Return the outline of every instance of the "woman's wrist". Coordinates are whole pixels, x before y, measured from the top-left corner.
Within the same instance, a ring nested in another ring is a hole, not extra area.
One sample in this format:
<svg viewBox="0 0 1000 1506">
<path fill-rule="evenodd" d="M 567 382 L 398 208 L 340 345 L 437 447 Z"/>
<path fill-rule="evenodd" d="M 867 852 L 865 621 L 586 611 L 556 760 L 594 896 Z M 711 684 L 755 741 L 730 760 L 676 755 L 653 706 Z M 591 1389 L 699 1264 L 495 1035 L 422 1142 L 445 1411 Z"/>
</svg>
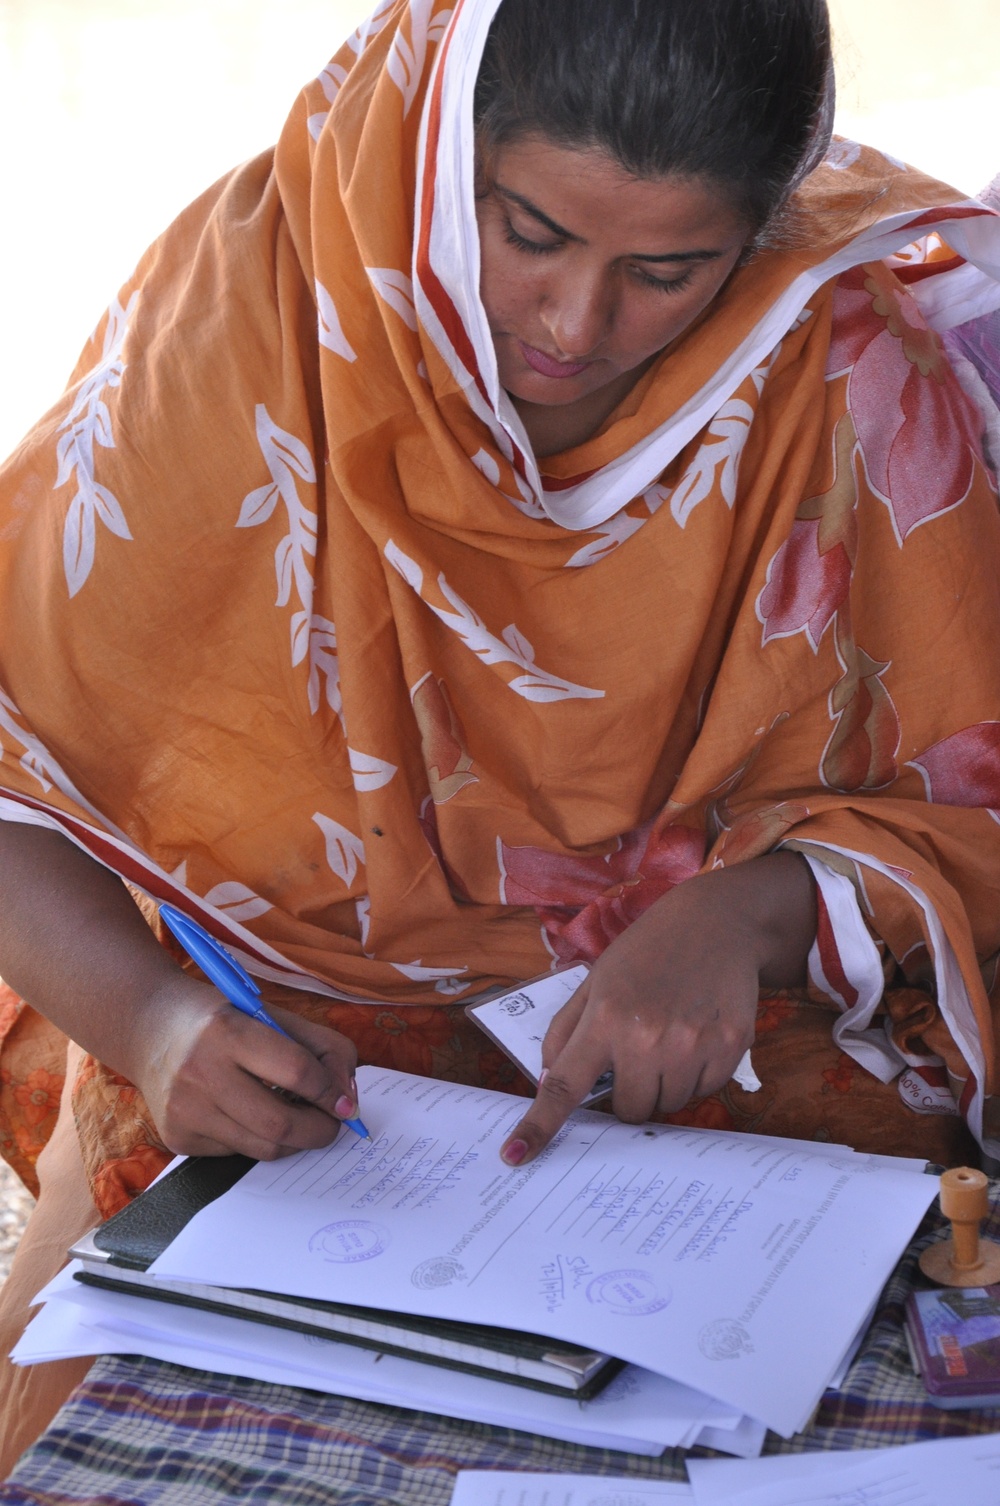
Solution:
<svg viewBox="0 0 1000 1506">
<path fill-rule="evenodd" d="M 702 930 L 719 946 L 740 948 L 755 961 L 761 988 L 775 989 L 805 986 L 808 973 L 808 957 L 817 933 L 816 884 L 805 857 L 790 851 L 775 851 L 733 866 L 714 868 L 671 890 L 667 899 L 690 910 L 690 924 Z"/>
</svg>

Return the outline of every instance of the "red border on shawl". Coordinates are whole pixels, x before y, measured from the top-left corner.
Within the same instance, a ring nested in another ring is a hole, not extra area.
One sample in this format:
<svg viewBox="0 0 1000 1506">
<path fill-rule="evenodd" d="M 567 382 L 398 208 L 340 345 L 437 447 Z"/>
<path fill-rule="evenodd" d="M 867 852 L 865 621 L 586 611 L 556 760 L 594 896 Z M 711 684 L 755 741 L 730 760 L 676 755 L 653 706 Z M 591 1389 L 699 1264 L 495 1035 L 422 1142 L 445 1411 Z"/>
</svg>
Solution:
<svg viewBox="0 0 1000 1506">
<path fill-rule="evenodd" d="M 440 140 L 445 67 L 459 13 L 466 0 L 457 0 L 448 32 L 443 42 L 429 104 L 427 139 L 424 157 L 424 177 L 421 186 L 420 230 L 417 247 L 417 275 L 422 288 L 457 356 L 473 379 L 484 401 L 490 402 L 479 368 L 474 348 L 455 306 L 433 268 L 430 259 L 430 239 L 436 188 L 436 173 L 427 170 L 429 162 L 436 165 Z M 550 482 L 543 479 L 543 489 L 548 492 L 569 490 L 589 479 L 597 472 L 590 471 L 576 477 Z M 527 475 L 527 465 L 522 450 L 514 443 L 513 462 L 515 469 L 524 479 Z"/>
<path fill-rule="evenodd" d="M 218 939 L 234 943 L 244 952 L 254 957 L 260 965 L 278 971 L 286 969 L 290 979 L 313 978 L 312 974 L 282 959 L 276 960 L 255 948 L 252 941 L 220 924 L 217 915 L 210 907 L 192 906 L 192 896 L 170 884 L 154 869 L 146 866 L 141 856 L 124 850 L 105 838 L 93 827 L 32 797 L 0 787 L 0 794 L 16 803 L 49 816 L 60 826 L 72 833 L 76 841 L 106 867 L 151 894 L 155 899 L 172 903 L 189 914 L 196 908 L 198 921 Z"/>
<path fill-rule="evenodd" d="M 858 993 L 849 980 L 844 969 L 826 904 L 818 887 L 816 891 L 817 907 L 817 927 L 816 942 L 825 977 L 844 1002 L 844 1007 L 849 1010 L 857 1003 Z"/>
</svg>

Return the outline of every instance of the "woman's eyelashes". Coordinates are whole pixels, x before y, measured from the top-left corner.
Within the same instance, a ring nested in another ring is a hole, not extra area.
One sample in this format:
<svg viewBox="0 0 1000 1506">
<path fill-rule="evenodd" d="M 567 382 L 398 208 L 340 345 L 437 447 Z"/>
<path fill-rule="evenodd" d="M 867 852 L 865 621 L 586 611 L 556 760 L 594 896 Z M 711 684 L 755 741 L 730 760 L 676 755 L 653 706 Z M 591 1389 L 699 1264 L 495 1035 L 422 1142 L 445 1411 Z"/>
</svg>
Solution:
<svg viewBox="0 0 1000 1506">
<path fill-rule="evenodd" d="M 638 281 L 644 285 L 653 287 L 665 292 L 679 292 L 689 285 L 694 274 L 693 268 L 689 268 L 676 278 L 667 280 L 655 277 L 640 267 L 634 266 L 631 270 Z"/>
<path fill-rule="evenodd" d="M 553 253 L 563 248 L 565 242 L 561 239 L 542 242 L 529 238 L 518 231 L 510 220 L 505 218 L 504 223 L 504 237 L 507 243 L 517 250 L 529 255 L 539 256 Z M 681 291 L 689 285 L 693 276 L 693 268 L 686 269 L 680 276 L 670 279 L 662 279 L 654 276 L 640 266 L 632 265 L 628 269 L 634 279 L 643 286 L 654 288 L 667 293 Z"/>
<path fill-rule="evenodd" d="M 504 234 L 507 242 L 517 249 L 532 255 L 542 255 L 560 249 L 564 243 L 560 238 L 549 242 L 540 242 L 530 239 L 519 233 L 509 219 L 504 220 Z"/>
</svg>

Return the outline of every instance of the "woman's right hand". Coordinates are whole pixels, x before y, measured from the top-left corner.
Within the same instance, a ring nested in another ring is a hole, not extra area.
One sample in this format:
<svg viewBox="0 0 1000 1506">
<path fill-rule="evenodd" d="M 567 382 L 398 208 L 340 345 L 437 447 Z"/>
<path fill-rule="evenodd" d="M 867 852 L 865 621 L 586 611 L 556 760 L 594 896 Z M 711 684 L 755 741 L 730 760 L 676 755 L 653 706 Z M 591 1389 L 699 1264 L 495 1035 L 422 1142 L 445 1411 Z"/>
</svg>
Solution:
<svg viewBox="0 0 1000 1506">
<path fill-rule="evenodd" d="M 155 938 L 121 880 L 54 830 L 0 820 L 0 973 L 13 989 L 87 1051 L 141 1090 L 163 1142 L 175 1152 L 203 1154 L 241 1153 L 267 1160 L 298 1149 L 323 1147 L 335 1138 L 342 1118 L 356 1116 L 355 1048 L 344 1036 L 279 1009 L 272 1012 L 292 1041 L 238 1011 L 212 986 L 188 976 Z"/>
<path fill-rule="evenodd" d="M 179 974 L 153 999 L 137 1034 L 134 1066 L 126 1073 L 143 1094 L 162 1140 L 175 1153 L 221 1155 L 235 1152 L 268 1161 L 301 1149 L 320 1148 L 334 1141 L 343 1119 L 357 1115 L 357 1092 L 353 1077 L 358 1056 L 352 1042 L 338 1032 L 274 1007 L 269 1011 L 292 1039 L 286 1038 L 231 1006 L 214 988 Z"/>
</svg>

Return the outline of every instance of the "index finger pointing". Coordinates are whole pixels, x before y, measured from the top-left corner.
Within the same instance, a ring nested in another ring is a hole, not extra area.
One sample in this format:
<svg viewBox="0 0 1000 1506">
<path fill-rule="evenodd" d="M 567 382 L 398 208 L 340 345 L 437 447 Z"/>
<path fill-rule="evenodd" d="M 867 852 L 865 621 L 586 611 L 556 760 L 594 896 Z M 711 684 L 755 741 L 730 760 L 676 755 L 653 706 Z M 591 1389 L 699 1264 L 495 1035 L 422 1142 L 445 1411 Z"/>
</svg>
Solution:
<svg viewBox="0 0 1000 1506">
<path fill-rule="evenodd" d="M 532 1106 L 501 1148 L 501 1158 L 509 1165 L 517 1166 L 531 1161 L 543 1150 L 590 1091 L 598 1077 L 612 1064 L 606 1047 L 589 1039 L 579 1026 L 570 1041 L 543 1076 Z"/>
</svg>

